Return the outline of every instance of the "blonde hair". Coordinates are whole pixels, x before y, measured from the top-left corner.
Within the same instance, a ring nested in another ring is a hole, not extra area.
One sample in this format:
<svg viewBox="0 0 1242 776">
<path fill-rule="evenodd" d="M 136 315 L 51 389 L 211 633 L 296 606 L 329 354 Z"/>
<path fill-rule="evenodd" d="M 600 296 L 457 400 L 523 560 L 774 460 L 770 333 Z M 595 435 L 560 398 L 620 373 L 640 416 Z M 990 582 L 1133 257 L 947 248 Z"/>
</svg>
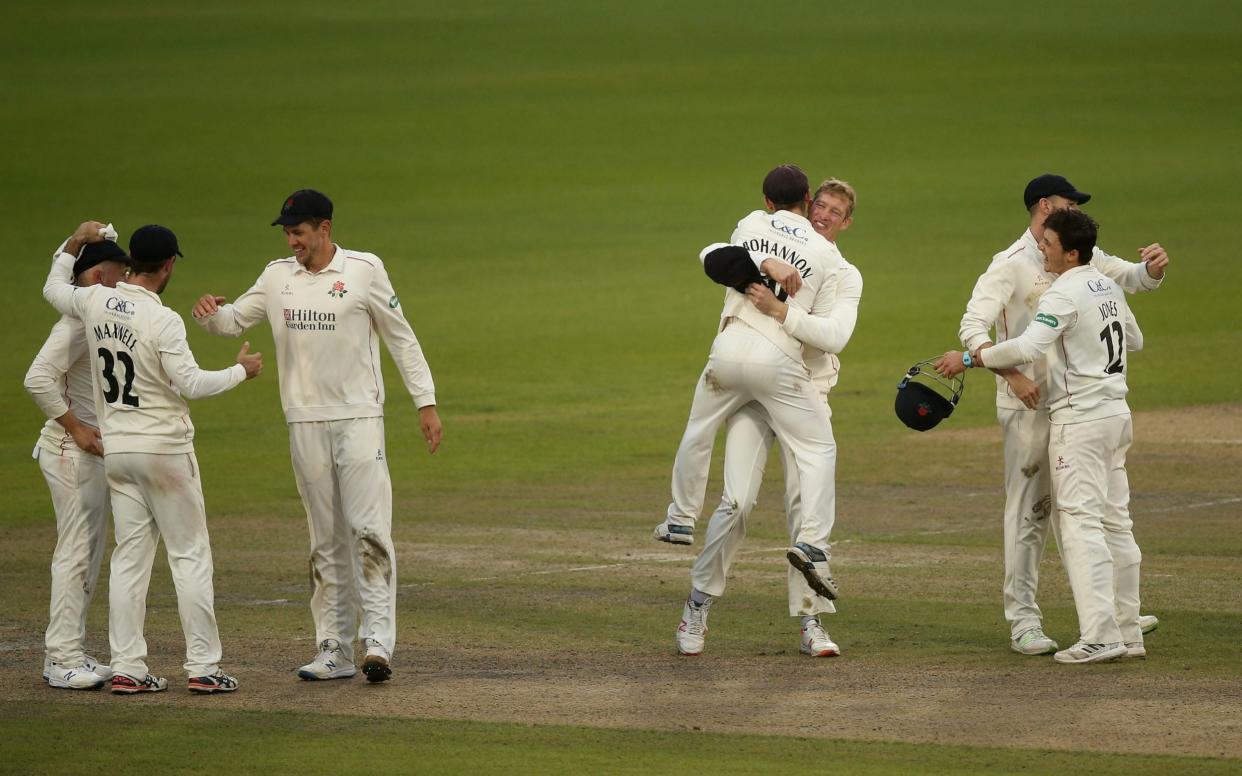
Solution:
<svg viewBox="0 0 1242 776">
<path fill-rule="evenodd" d="M 835 194 L 841 196 L 849 202 L 849 207 L 846 217 L 851 218 L 856 205 L 856 194 L 854 188 L 846 181 L 834 178 L 829 178 L 820 184 L 814 195 L 816 199 L 822 194 L 826 193 Z"/>
</svg>

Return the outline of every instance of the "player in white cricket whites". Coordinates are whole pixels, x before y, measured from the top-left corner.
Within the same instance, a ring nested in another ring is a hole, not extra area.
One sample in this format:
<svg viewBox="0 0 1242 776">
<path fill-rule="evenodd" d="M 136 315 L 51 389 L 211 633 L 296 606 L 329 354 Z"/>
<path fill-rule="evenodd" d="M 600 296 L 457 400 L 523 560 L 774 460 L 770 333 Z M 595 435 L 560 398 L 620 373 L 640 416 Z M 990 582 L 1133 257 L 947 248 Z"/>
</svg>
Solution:
<svg viewBox="0 0 1242 776">
<path fill-rule="evenodd" d="M 754 401 L 742 407 L 726 420 L 724 487 L 721 502 L 710 518 L 703 549 L 691 569 L 692 599 L 711 600 L 724 594 L 728 572 L 745 536 L 746 522 L 755 506 L 770 450 L 775 439 L 765 410 Z M 863 280 L 856 267 L 843 260 L 835 298 L 822 321 L 815 321 L 818 341 L 827 351 L 803 342 L 803 359 L 824 402 L 840 374 L 837 353 L 846 346 L 856 323 Z M 820 614 L 836 612 L 834 602 L 811 588 L 803 574 L 790 564 L 787 573 L 789 615 L 800 618 L 800 652 L 817 657 L 839 656 L 840 650 L 820 622 Z M 856 201 L 854 189 L 844 181 L 829 178 L 817 189 L 810 208 L 810 221 L 816 232 L 835 245 L 838 234 L 850 226 Z M 782 463 L 785 474 L 785 502 L 788 532 L 793 543 L 801 530 L 802 506 L 796 463 L 782 445 Z M 788 306 L 766 286 L 755 284 L 747 288 L 747 295 L 760 311 L 783 323 L 788 317 Z M 657 532 L 657 539 L 692 539 L 692 535 Z M 775 259 L 757 253 L 755 260 L 771 262 Z M 836 444 L 831 447 L 834 473 Z"/>
<path fill-rule="evenodd" d="M 781 165 L 766 175 L 763 190 L 767 210 L 755 211 L 740 221 L 729 243 L 709 246 L 701 256 L 710 277 L 729 285 L 719 328 L 707 365 L 697 385 L 688 423 L 673 466 L 673 499 L 666 520 L 655 529 L 658 540 L 692 539 L 697 507 L 703 501 L 712 446 L 717 428 L 731 415 L 754 400 L 766 411 L 770 426 L 792 458 L 798 474 L 802 501 L 801 524 L 786 555 L 810 588 L 829 600 L 837 595 L 828 564 L 828 542 L 833 520 L 835 444 L 826 406 L 803 361 L 803 343 L 823 334 L 821 324 L 834 302 L 843 260 L 834 245 L 815 232 L 807 218 L 809 187 L 805 174 L 794 165 Z M 702 651 L 712 594 L 701 587 L 723 590 L 723 563 L 705 563 L 701 574 L 712 581 L 696 580 L 676 633 L 679 653 L 695 656 Z M 760 267 L 773 272 L 773 281 L 782 285 L 781 296 L 791 300 L 783 323 L 761 311 L 746 297 L 751 277 L 758 279 Z M 721 266 L 749 269 L 739 280 L 724 281 Z M 727 546 L 723 536 L 708 555 L 715 556 Z M 773 256 L 785 263 L 768 261 Z"/>
<path fill-rule="evenodd" d="M 1048 367 L 1042 356 L 1030 363 L 996 371 L 998 419 L 1004 431 L 1005 490 L 1003 602 L 1013 650 L 1027 656 L 1056 652 L 1058 645 L 1042 631 L 1042 612 L 1036 603 L 1039 569 L 1054 508 L 1047 458 L 1050 428 L 1045 386 Z M 959 337 L 968 351 L 993 342 L 1001 343 L 1025 330 L 1032 320 L 1041 296 L 1054 281 L 1045 268 L 1039 244 L 1047 217 L 1060 209 L 1076 210 L 1091 198 L 1059 175 L 1047 174 L 1031 179 L 1023 193 L 1030 226 L 1008 249 L 995 255 L 985 273 L 979 277 L 962 318 Z M 1094 248 L 1090 264 L 1130 294 L 1159 287 L 1170 259 L 1160 244 L 1150 244 L 1139 251 L 1141 262 L 1128 262 Z M 966 368 L 952 350 L 936 362 L 937 371 L 951 378 Z M 1143 617 L 1144 633 L 1157 627 L 1156 617 Z"/>
<path fill-rule="evenodd" d="M 52 557 L 49 624 L 45 636 L 44 680 L 53 688 L 98 689 L 113 676 L 110 669 L 85 652 L 86 615 L 95 591 L 107 538 L 109 496 L 92 387 L 92 370 L 84 326 L 77 318 L 65 314 L 57 321 L 25 376 L 25 387 L 47 419 L 33 453 L 48 484 L 56 517 L 57 541 Z M 78 288 L 100 285 L 112 288 L 125 277 L 129 256 L 113 241 L 105 240 L 85 245 L 72 267 L 73 282 Z M 66 246 L 67 240 L 52 255 L 58 255 Z"/>
<path fill-rule="evenodd" d="M 1118 284 L 1092 265 L 1097 225 L 1084 213 L 1062 209 L 1048 216 L 1040 241 L 1047 272 L 1059 276 L 1041 298 L 1034 318 L 1022 333 L 992 347 L 985 342 L 966 357 L 964 363 L 1002 369 L 1033 362 L 1048 353 L 1048 403 L 1051 427 L 1048 455 L 1060 531 L 1059 536 L 1079 618 L 1079 642 L 1054 654 L 1056 662 L 1073 664 L 1146 656 L 1139 620 L 1139 582 L 1141 554 L 1133 536 L 1125 458 L 1132 441 L 1131 415 L 1126 400 L 1127 351 L 1142 350 L 1143 336 Z"/>
<path fill-rule="evenodd" d="M 221 296 L 204 295 L 194 307 L 194 317 L 211 333 L 236 336 L 267 318 L 275 338 L 281 398 L 289 430 L 292 465 L 308 520 L 310 538 L 311 604 L 319 653 L 297 672 L 304 681 L 354 677 L 353 643 L 360 635 L 367 651 L 361 669 L 369 682 L 389 680 L 396 637 L 396 558 L 392 538 L 392 490 L 386 460 L 383 416 L 384 390 L 379 344 L 382 337 L 419 411 L 421 429 L 431 454 L 439 447 L 442 434 L 431 373 L 413 329 L 405 318 L 382 261 L 374 254 L 342 248 L 332 243 L 333 203 L 319 191 L 304 189 L 289 195 L 273 225 L 281 225 L 293 256 L 270 262 L 251 288 L 230 305 Z"/>
<path fill-rule="evenodd" d="M 93 394 L 99 417 L 106 474 L 111 493 L 116 545 L 111 558 L 109 626 L 113 694 L 126 694 L 163 691 L 168 681 L 150 674 L 146 663 L 147 645 L 143 635 L 147 595 L 156 546 L 163 536 L 186 643 L 186 667 L 190 692 L 208 694 L 236 690 L 237 680 L 220 669 L 221 648 L 214 611 L 213 566 L 199 471 L 193 445 L 194 430 L 185 400 L 220 394 L 261 372 L 261 354 L 250 354 L 245 344 L 234 366 L 220 371 L 201 371 L 189 349 L 182 320 L 160 301 L 180 252 L 175 235 L 164 226 L 143 226 L 130 237 L 130 279 L 115 286 L 74 287 L 72 269 L 82 244 L 99 241 L 99 222 L 84 222 L 53 261 L 43 295 L 60 313 L 78 318 L 84 326 L 93 370 Z"/>
</svg>

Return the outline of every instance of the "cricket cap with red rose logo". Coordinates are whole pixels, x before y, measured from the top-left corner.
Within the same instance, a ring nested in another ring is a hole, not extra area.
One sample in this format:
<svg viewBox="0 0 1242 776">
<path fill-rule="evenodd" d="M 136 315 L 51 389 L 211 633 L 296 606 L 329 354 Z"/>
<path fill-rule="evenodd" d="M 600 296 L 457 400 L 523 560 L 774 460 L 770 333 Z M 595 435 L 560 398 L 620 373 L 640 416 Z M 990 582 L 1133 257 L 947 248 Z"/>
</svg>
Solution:
<svg viewBox="0 0 1242 776">
<path fill-rule="evenodd" d="M 284 202 L 279 216 L 271 225 L 293 226 L 311 219 L 331 219 L 333 214 L 333 203 L 325 194 L 313 189 L 301 189 L 288 196 Z"/>
<path fill-rule="evenodd" d="M 925 431 L 934 427 L 942 420 L 950 416 L 959 401 L 964 390 L 964 374 L 951 379 L 944 379 L 930 367 L 935 359 L 929 359 L 919 362 L 909 368 L 897 386 L 895 405 L 896 416 L 908 427 L 918 431 Z M 939 385 L 949 393 L 948 398 L 925 382 L 918 379 L 928 380 Z"/>
</svg>

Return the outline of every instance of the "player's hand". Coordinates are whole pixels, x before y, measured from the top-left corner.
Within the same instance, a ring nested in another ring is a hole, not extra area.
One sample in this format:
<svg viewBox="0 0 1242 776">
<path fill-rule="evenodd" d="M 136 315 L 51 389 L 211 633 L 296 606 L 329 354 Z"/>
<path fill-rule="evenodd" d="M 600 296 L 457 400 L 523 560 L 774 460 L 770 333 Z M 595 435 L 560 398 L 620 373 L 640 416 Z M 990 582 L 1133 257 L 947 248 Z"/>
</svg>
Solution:
<svg viewBox="0 0 1242 776">
<path fill-rule="evenodd" d="M 948 378 L 952 378 L 963 373 L 966 369 L 963 359 L 963 355 L 961 351 L 948 351 L 941 357 L 934 362 L 933 367 L 941 376 Z"/>
<path fill-rule="evenodd" d="M 768 287 L 757 283 L 752 283 L 747 287 L 746 294 L 749 301 L 763 314 L 776 318 L 783 323 L 787 314 L 788 307 L 786 303 L 779 301 Z"/>
<path fill-rule="evenodd" d="M 1015 370 L 1012 374 L 1003 375 L 1015 397 L 1022 401 L 1028 409 L 1037 409 L 1040 401 L 1040 386 L 1020 372 Z"/>
<path fill-rule="evenodd" d="M 213 315 L 219 310 L 219 306 L 226 301 L 225 297 L 208 294 L 201 297 L 195 304 L 192 313 L 195 319 L 201 319 L 209 317 Z"/>
<path fill-rule="evenodd" d="M 86 221 L 78 226 L 65 245 L 64 252 L 77 256 L 84 245 L 104 240 L 100 232 L 107 224 L 97 221 Z"/>
<path fill-rule="evenodd" d="M 246 373 L 246 379 L 251 379 L 258 376 L 262 371 L 262 354 L 257 352 L 252 354 L 249 351 L 250 344 L 247 340 L 243 345 L 237 356 L 236 363 L 243 365 Z"/>
<path fill-rule="evenodd" d="M 1140 250 L 1140 257 L 1145 262 L 1148 275 L 1154 279 L 1160 280 L 1164 277 L 1169 260 L 1167 253 L 1159 243 L 1154 243 Z"/>
<path fill-rule="evenodd" d="M 442 437 L 442 425 L 434 404 L 419 408 L 420 426 L 428 447 L 428 452 L 434 454 L 439 447 Z"/>
<path fill-rule="evenodd" d="M 77 423 L 70 432 L 77 446 L 85 452 L 102 457 L 104 453 L 102 445 L 101 431 L 84 423 Z"/>
<path fill-rule="evenodd" d="M 763 273 L 777 282 L 789 296 L 796 296 L 802 285 L 802 277 L 800 272 L 789 263 L 770 256 L 763 261 L 760 268 Z"/>
</svg>

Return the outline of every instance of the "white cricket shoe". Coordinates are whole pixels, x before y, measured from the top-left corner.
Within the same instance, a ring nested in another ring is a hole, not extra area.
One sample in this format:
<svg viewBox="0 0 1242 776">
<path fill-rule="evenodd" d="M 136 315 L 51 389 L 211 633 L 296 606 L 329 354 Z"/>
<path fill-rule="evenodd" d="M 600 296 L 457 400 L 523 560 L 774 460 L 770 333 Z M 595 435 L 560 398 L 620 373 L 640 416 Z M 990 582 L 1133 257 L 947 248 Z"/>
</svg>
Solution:
<svg viewBox="0 0 1242 776">
<path fill-rule="evenodd" d="M 314 660 L 298 669 L 298 675 L 301 679 L 311 681 L 350 678 L 356 674 L 356 669 L 352 662 L 346 659 L 340 644 L 336 639 L 326 639 L 319 643 L 320 651 Z"/>
<path fill-rule="evenodd" d="M 653 532 L 653 538 L 658 541 L 674 544 L 692 545 L 694 540 L 694 527 L 670 524 L 666 521 L 656 526 Z"/>
<path fill-rule="evenodd" d="M 831 657 L 840 655 L 840 648 L 831 639 L 817 619 L 809 621 L 801 630 L 800 647 L 801 653 L 817 657 Z"/>
<path fill-rule="evenodd" d="M 391 678 L 392 672 L 390 664 L 390 656 L 387 650 L 377 642 L 372 639 L 366 639 L 367 650 L 362 667 L 362 671 L 369 683 L 376 683 L 385 681 Z"/>
<path fill-rule="evenodd" d="M 839 595 L 839 589 L 831 574 L 827 555 L 824 551 L 809 544 L 799 542 L 787 550 L 787 560 L 796 569 L 802 573 L 808 584 L 816 593 L 830 600 L 836 599 Z"/>
<path fill-rule="evenodd" d="M 1126 658 L 1131 659 L 1146 659 L 1147 654 L 1144 643 L 1141 641 L 1136 642 L 1129 642 L 1125 643 L 1126 654 Z"/>
<path fill-rule="evenodd" d="M 1141 615 L 1138 619 L 1138 624 L 1143 635 L 1148 634 L 1157 629 L 1159 625 L 1159 618 L 1153 615 Z"/>
<path fill-rule="evenodd" d="M 687 598 L 683 610 L 682 618 L 676 632 L 677 648 L 680 655 L 695 656 L 700 655 L 704 648 L 708 614 L 713 599 L 709 598 L 701 605 L 695 605 L 691 599 Z"/>
<path fill-rule="evenodd" d="M 1080 664 L 1110 661 L 1127 655 L 1127 646 L 1121 642 L 1102 644 L 1088 644 L 1080 640 L 1068 649 L 1059 651 L 1054 654 L 1054 660 L 1059 663 L 1066 664 Z"/>
<path fill-rule="evenodd" d="M 68 666 L 52 663 L 46 667 L 45 672 L 49 686 L 55 688 L 82 690 L 95 690 L 102 687 L 108 681 L 97 674 L 84 663 L 76 666 Z"/>
<path fill-rule="evenodd" d="M 112 672 L 109 666 L 101 663 L 91 655 L 84 655 L 81 665 L 99 676 L 106 681 L 112 678 Z M 50 669 L 53 664 L 51 660 L 45 656 L 42 674 L 42 679 L 47 684 L 50 680 Z"/>
<path fill-rule="evenodd" d="M 1044 633 L 1039 625 L 1022 632 L 1017 638 L 1011 640 L 1011 648 L 1016 652 L 1026 655 L 1043 655 L 1058 651 L 1058 644 Z"/>
</svg>

